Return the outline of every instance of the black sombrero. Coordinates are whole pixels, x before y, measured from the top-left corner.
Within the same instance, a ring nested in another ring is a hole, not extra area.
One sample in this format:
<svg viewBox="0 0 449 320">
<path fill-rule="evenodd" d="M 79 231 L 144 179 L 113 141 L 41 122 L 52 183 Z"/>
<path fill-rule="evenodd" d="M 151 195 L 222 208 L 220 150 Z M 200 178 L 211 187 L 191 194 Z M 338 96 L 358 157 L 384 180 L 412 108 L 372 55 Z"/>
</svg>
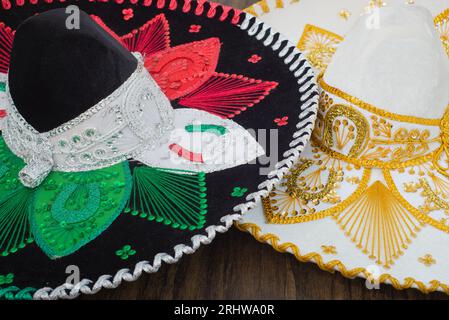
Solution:
<svg viewBox="0 0 449 320">
<path fill-rule="evenodd" d="M 255 18 L 234 9 L 202 1 L 146 1 L 81 1 L 13 3 L 4 0 L 0 20 L 0 100 L 2 137 L 0 143 L 0 298 L 67 298 L 118 286 L 122 280 L 133 281 L 144 272 L 157 272 L 162 262 L 175 263 L 184 253 L 191 254 L 202 244 L 210 243 L 217 232 L 225 232 L 239 216 L 267 194 L 294 162 L 310 136 L 316 114 L 317 90 L 312 69 L 293 45 Z"/>
</svg>

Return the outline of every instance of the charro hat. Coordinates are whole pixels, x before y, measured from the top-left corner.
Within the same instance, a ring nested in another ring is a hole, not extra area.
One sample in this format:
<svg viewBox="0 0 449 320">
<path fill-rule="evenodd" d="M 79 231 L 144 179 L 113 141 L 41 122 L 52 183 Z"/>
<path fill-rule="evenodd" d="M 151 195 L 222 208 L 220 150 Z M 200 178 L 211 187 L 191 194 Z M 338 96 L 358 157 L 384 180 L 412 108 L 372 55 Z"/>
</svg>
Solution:
<svg viewBox="0 0 449 320">
<path fill-rule="evenodd" d="M 416 1 L 405 4 L 401 1 L 373 1 L 364 4 L 359 1 L 305 1 L 284 6 L 290 10 L 279 9 L 274 2 L 268 11 L 268 1 L 249 9 L 264 17 L 262 8 L 267 12 L 267 19 L 276 27 L 285 32 L 289 19 L 298 19 L 289 28 L 290 35 L 321 74 L 318 79 L 321 88 L 320 103 L 316 126 L 310 143 L 302 154 L 301 158 L 279 186 L 253 211 L 245 215 L 240 228 L 250 232 L 260 241 L 270 243 L 276 250 L 293 253 L 300 261 L 313 261 L 325 270 L 340 271 L 346 278 L 365 277 L 375 284 L 387 282 L 398 289 L 414 287 L 424 292 L 439 290 L 449 293 L 448 284 L 449 257 L 446 248 L 449 242 L 448 205 L 447 129 L 449 96 L 448 25 L 449 1 Z"/>
<path fill-rule="evenodd" d="M 175 263 L 184 254 L 191 254 L 202 244 L 209 244 L 217 233 L 225 232 L 237 218 L 269 192 L 298 157 L 310 135 L 316 115 L 318 96 L 313 70 L 293 45 L 252 16 L 234 9 L 202 1 L 63 1 L 2 2 L 0 33 L 0 49 L 2 137 L 0 143 L 0 297 L 10 299 L 33 298 L 73 298 L 82 293 L 97 293 L 102 287 L 115 288 L 124 280 L 133 281 L 144 272 L 157 272 L 162 262 Z"/>
</svg>

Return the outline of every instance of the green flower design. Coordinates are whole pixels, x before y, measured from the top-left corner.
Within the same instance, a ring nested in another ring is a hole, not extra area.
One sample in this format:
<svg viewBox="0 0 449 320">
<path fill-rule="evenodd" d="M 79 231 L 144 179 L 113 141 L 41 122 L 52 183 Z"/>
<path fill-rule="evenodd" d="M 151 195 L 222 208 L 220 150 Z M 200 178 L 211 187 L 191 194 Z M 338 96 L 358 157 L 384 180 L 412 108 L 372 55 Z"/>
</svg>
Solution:
<svg viewBox="0 0 449 320">
<path fill-rule="evenodd" d="M 0 92 L 5 92 L 6 90 L 6 83 L 2 82 L 0 82 Z"/>
<path fill-rule="evenodd" d="M 249 190 L 246 188 L 238 187 L 234 187 L 233 191 L 231 195 L 233 197 L 241 197 Z"/>
<path fill-rule="evenodd" d="M 12 273 L 10 273 L 6 275 L 0 275 L 0 286 L 8 284 L 12 284 L 14 280 L 14 274 Z"/>
<path fill-rule="evenodd" d="M 125 245 L 122 249 L 118 250 L 117 250 L 115 254 L 123 260 L 127 260 L 130 256 L 132 256 L 136 254 L 136 250 L 132 249 L 131 245 Z"/>
</svg>

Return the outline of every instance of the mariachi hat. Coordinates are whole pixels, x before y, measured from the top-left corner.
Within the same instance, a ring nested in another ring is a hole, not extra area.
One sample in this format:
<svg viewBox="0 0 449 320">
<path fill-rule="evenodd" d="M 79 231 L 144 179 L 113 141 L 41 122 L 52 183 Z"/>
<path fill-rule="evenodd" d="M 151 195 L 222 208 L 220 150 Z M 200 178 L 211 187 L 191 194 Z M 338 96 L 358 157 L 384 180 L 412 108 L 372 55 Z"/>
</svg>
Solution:
<svg viewBox="0 0 449 320">
<path fill-rule="evenodd" d="M 449 80 L 448 23 L 449 5 L 447 1 L 418 1 L 414 4 L 388 2 L 379 9 L 374 5 L 366 10 L 358 1 L 327 2 L 327 8 L 319 1 L 303 1 L 284 10 L 275 8 L 270 20 L 275 26 L 284 26 L 294 14 L 301 16 L 299 30 L 305 31 L 295 39 L 313 64 L 323 71 L 317 80 L 322 88 L 316 126 L 311 141 L 294 167 L 277 188 L 252 212 L 245 215 L 240 228 L 250 232 L 260 241 L 270 243 L 277 251 L 293 253 L 298 260 L 315 262 L 322 270 L 339 271 L 347 278 L 362 277 L 370 279 L 369 288 L 381 283 L 388 283 L 399 289 L 414 287 L 424 292 L 439 290 L 449 293 L 449 211 L 448 128 Z M 339 15 L 344 8 L 347 15 Z"/>
<path fill-rule="evenodd" d="M 224 233 L 240 215 L 265 196 L 297 160 L 312 131 L 317 109 L 318 95 L 313 69 L 292 44 L 250 15 L 230 8 L 201 1 L 146 1 L 125 2 L 85 1 L 57 3 L 36 1 L 19 5 L 3 1 L 2 23 L 0 27 L 0 69 L 2 73 L 2 137 L 0 144 L 0 297 L 9 299 L 32 298 L 72 298 L 82 293 L 97 293 L 102 287 L 115 288 L 123 281 L 134 281 L 144 272 L 157 272 L 162 262 L 175 263 L 184 254 L 191 254 L 202 244 L 209 244 L 218 232 Z"/>
</svg>

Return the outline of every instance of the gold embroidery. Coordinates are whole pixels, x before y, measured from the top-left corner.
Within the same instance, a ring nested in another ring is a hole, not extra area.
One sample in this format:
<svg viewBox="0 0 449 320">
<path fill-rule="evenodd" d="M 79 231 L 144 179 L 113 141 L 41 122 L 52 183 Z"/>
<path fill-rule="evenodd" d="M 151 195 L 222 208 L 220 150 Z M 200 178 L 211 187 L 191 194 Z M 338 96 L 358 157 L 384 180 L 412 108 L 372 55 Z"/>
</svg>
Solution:
<svg viewBox="0 0 449 320">
<path fill-rule="evenodd" d="M 440 148 L 437 153 L 433 159 L 433 163 L 436 168 L 439 172 L 449 178 L 449 108 L 448 108 L 442 118 L 440 125 L 441 137 L 442 143 Z M 446 164 L 442 164 L 442 162 L 445 163 Z"/>
<path fill-rule="evenodd" d="M 297 46 L 302 51 L 303 51 L 310 62 L 314 67 L 322 71 L 326 68 L 335 52 L 338 44 L 344 39 L 341 36 L 313 25 L 307 24 L 304 29 L 302 36 Z"/>
<path fill-rule="evenodd" d="M 342 212 L 333 216 L 337 223 L 345 232 L 363 253 L 368 254 L 370 259 L 374 260 L 388 269 L 403 252 L 419 230 L 419 223 L 399 202 L 381 182 L 375 181 L 364 193 L 364 194 L 350 205 Z"/>
<path fill-rule="evenodd" d="M 426 163 L 432 160 L 437 154 L 438 150 L 431 152 L 428 154 L 407 160 L 403 161 L 392 161 L 386 162 L 373 158 L 374 159 L 369 159 L 353 158 L 340 153 L 335 151 L 328 147 L 320 141 L 315 137 L 313 135 L 312 139 L 319 147 L 323 152 L 328 154 L 333 158 L 347 162 L 359 167 L 371 168 L 390 169 L 395 169 L 404 168 L 412 166 L 418 166 Z"/>
<path fill-rule="evenodd" d="M 249 232 L 257 241 L 271 245 L 276 251 L 293 254 L 298 261 L 303 262 L 314 262 L 321 269 L 333 273 L 336 271 L 340 272 L 345 278 L 353 279 L 358 276 L 362 276 L 368 279 L 373 276 L 365 267 L 358 267 L 350 269 L 346 267 L 344 263 L 339 260 L 333 259 L 331 261 L 325 262 L 321 254 L 317 252 L 311 252 L 303 254 L 298 246 L 290 242 L 282 243 L 277 235 L 270 233 L 262 234 L 259 226 L 253 223 L 236 224 L 236 226 L 239 230 Z M 449 285 L 436 280 L 432 280 L 426 284 L 411 277 L 405 278 L 402 282 L 389 274 L 385 273 L 378 277 L 378 283 L 389 283 L 396 289 L 401 290 L 408 289 L 416 286 L 422 293 L 428 293 L 440 290 L 449 295 Z"/>
<path fill-rule="evenodd" d="M 449 233 L 449 228 L 446 224 L 436 220 L 432 218 L 412 205 L 405 199 L 403 197 L 400 192 L 397 188 L 391 175 L 389 170 L 383 170 L 383 174 L 388 187 L 396 199 L 398 199 L 399 203 L 405 208 L 416 218 L 423 224 L 428 224 L 444 232 Z"/>
<path fill-rule="evenodd" d="M 348 20 L 350 18 L 351 14 L 351 12 L 350 11 L 346 9 L 342 9 L 339 13 L 339 16 L 344 20 Z"/>
<path fill-rule="evenodd" d="M 428 267 L 429 267 L 436 263 L 436 261 L 431 254 L 427 254 L 422 257 L 419 258 L 418 261 Z"/>
<path fill-rule="evenodd" d="M 274 196 L 283 195 L 285 199 L 288 194 L 278 192 L 277 190 L 271 193 L 270 196 L 262 199 L 262 203 L 265 215 L 268 223 L 279 224 L 291 224 L 308 222 L 318 220 L 342 211 L 353 202 L 360 197 L 366 189 L 371 175 L 371 169 L 364 169 L 362 177 L 356 190 L 347 198 L 335 205 L 327 209 L 318 212 L 312 211 L 306 214 L 294 216 L 290 215 L 291 211 L 285 211 L 286 215 L 279 212 L 279 207 L 273 206 L 271 201 Z M 323 170 L 327 168 L 341 168 L 341 164 L 321 162 L 321 166 L 319 170 Z M 302 199 L 297 197 L 296 204 L 301 203 Z M 327 198 L 334 196 L 331 193 Z"/>
<path fill-rule="evenodd" d="M 322 245 L 321 248 L 324 254 L 329 254 L 333 255 L 337 254 L 336 247 L 334 246 L 330 246 Z"/>
<path fill-rule="evenodd" d="M 342 150 L 351 140 L 355 140 L 348 154 L 351 157 L 357 157 L 363 150 L 365 144 L 369 136 L 369 124 L 362 114 L 349 106 L 341 105 L 337 104 L 337 105 L 332 106 L 326 114 L 324 121 L 324 135 L 323 140 L 326 145 L 331 147 L 334 146 L 333 137 L 335 132 L 336 140 L 336 148 Z M 343 116 L 350 120 L 355 125 L 350 125 L 347 119 L 341 121 L 336 119 Z"/>
<path fill-rule="evenodd" d="M 435 24 L 439 33 L 440 33 L 440 38 L 442 42 L 448 56 L 449 58 L 449 9 L 446 9 L 446 10 L 435 18 Z"/>
</svg>

